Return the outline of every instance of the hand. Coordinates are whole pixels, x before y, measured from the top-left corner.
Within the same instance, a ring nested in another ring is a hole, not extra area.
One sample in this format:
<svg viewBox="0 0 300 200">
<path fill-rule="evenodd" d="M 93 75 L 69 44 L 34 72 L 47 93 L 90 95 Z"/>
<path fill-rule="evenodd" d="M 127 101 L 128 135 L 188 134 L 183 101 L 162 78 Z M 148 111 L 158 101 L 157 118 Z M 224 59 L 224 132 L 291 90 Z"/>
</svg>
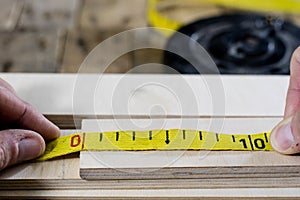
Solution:
<svg viewBox="0 0 300 200">
<path fill-rule="evenodd" d="M 58 137 L 60 133 L 59 128 L 49 121 L 41 114 L 30 105 L 19 98 L 12 87 L 2 79 L 0 79 L 0 170 L 20 162 L 33 159 L 43 154 L 45 147 L 45 141 L 54 139 Z"/>
<path fill-rule="evenodd" d="M 285 154 L 294 154 L 300 152 L 300 47 L 298 47 L 293 54 L 290 65 L 290 81 L 288 90 L 287 94 L 285 110 L 284 116 L 284 120 L 277 125 L 273 130 L 271 134 L 271 144 L 274 149 L 279 152 Z"/>
</svg>

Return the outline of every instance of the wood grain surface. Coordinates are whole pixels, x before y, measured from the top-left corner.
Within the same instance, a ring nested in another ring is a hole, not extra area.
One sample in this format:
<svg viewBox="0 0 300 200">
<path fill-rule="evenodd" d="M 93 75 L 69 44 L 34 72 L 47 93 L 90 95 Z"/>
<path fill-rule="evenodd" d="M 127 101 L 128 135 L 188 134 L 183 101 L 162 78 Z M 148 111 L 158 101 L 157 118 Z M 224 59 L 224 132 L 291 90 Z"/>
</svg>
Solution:
<svg viewBox="0 0 300 200">
<path fill-rule="evenodd" d="M 299 196 L 299 158 L 295 156 L 283 156 L 273 152 L 189 152 L 148 152 L 129 152 L 125 155 L 121 152 L 82 152 L 80 160 L 78 154 L 43 162 L 29 162 L 6 169 L 0 173 L 0 197 L 23 199 L 34 198 L 46 198 L 75 199 L 98 198 L 120 199 L 125 198 L 156 198 L 175 199 L 203 197 L 205 199 L 223 198 L 228 199 L 253 198 L 272 199 L 273 197 L 292 198 Z M 101 79 L 103 81 L 96 100 L 101 100 L 100 109 L 96 115 L 101 118 L 99 127 L 95 127 L 96 121 L 84 121 L 84 130 L 98 129 L 122 129 L 159 127 L 163 128 L 174 127 L 198 128 L 223 132 L 257 132 L 269 130 L 281 120 L 284 104 L 288 77 L 282 76 L 221 76 L 225 99 L 216 101 L 225 104 L 225 114 L 214 117 L 210 115 L 208 107 L 210 98 L 203 80 L 209 81 L 216 80 L 212 77 L 194 76 L 152 75 L 103 75 Z M 35 106 L 43 113 L 56 118 L 58 125 L 60 120 L 64 123 L 65 114 L 70 122 L 74 113 L 82 116 L 77 122 L 95 115 L 89 104 L 86 93 L 99 77 L 98 75 L 84 75 L 82 80 L 85 81 L 84 90 L 80 90 L 76 98 L 81 101 L 82 108 L 78 110 L 72 110 L 72 102 L 74 98 L 73 89 L 76 82 L 76 74 L 1 74 L 2 78 L 12 84 L 18 94 L 24 99 Z M 194 110 L 183 112 L 177 109 L 178 102 L 183 106 L 194 107 L 193 100 L 183 84 L 187 84 L 189 89 L 197 94 L 195 102 L 206 102 L 199 112 Z M 124 113 L 123 102 L 128 102 L 128 98 L 131 102 L 127 108 L 133 109 L 131 115 Z M 92 180 L 83 180 L 80 176 L 80 161 L 81 163 L 81 176 Z M 159 105 L 153 111 L 148 110 L 154 105 Z M 68 130 L 62 134 L 68 134 L 76 130 Z M 173 93 L 180 97 L 178 101 L 174 98 Z M 136 89 L 148 85 L 140 91 Z M 99 157 L 102 162 L 99 167 Z"/>
</svg>

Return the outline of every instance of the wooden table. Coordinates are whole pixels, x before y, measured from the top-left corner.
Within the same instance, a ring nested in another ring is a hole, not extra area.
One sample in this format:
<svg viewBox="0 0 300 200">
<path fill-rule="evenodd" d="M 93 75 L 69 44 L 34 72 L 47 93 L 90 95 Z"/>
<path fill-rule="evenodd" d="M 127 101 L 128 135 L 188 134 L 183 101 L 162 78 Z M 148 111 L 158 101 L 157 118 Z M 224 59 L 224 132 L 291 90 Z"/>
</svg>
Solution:
<svg viewBox="0 0 300 200">
<path fill-rule="evenodd" d="M 288 80 L 288 76 L 204 76 L 190 75 L 186 76 L 172 75 L 109 75 L 83 74 L 78 78 L 76 74 L 1 74 L 2 78 L 11 83 L 21 97 L 32 104 L 55 123 L 71 130 L 63 129 L 62 134 L 73 133 L 75 129 L 92 130 L 97 123 L 101 122 L 101 129 L 115 129 L 119 126 L 126 128 L 138 127 L 151 128 L 159 126 L 165 121 L 165 127 L 181 126 L 180 122 L 191 128 L 193 120 L 199 122 L 202 129 L 215 129 L 221 131 L 252 132 L 270 130 L 282 117 Z M 85 180 L 80 177 L 80 170 L 86 166 L 83 158 L 88 158 L 88 152 L 81 152 L 81 162 L 78 154 L 71 155 L 45 162 L 30 162 L 18 165 L 5 170 L 0 173 L 0 196 L 14 198 L 69 198 L 73 199 L 100 198 L 156 198 L 160 197 L 174 199 L 203 197 L 208 199 L 221 198 L 262 198 L 271 199 L 275 197 L 292 198 L 300 196 L 299 183 L 300 179 L 299 168 L 300 159 L 296 156 L 283 156 L 273 152 L 207 152 L 202 167 L 193 166 L 194 173 L 174 174 L 174 178 L 159 176 L 158 170 L 145 176 L 139 175 L 135 178 L 126 172 L 105 178 L 93 180 Z M 197 164 L 195 160 L 202 152 L 184 152 L 186 153 L 169 166 L 175 166 Z M 101 154 L 117 157 L 119 152 L 106 153 Z M 117 167 L 123 168 L 119 165 L 110 168 L 108 175 Z M 77 125 L 81 124 L 81 119 L 90 119 L 94 120 L 85 120 L 82 127 Z M 222 173 L 218 173 L 218 166 Z M 160 168 L 169 172 L 167 168 Z M 73 115 L 76 119 L 74 124 Z"/>
</svg>

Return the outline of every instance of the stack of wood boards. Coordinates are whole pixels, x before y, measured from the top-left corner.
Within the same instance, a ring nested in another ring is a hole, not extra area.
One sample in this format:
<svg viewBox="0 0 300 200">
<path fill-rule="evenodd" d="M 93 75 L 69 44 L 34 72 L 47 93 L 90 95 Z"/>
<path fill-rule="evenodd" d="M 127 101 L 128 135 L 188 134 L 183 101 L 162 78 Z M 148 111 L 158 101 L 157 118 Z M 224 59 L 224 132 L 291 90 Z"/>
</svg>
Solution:
<svg viewBox="0 0 300 200">
<path fill-rule="evenodd" d="M 222 82 L 224 97 L 218 96 L 223 101 L 213 101 L 224 106 L 223 110 L 213 105 L 212 100 L 214 88 L 203 85 L 217 77 L 211 76 L 135 75 L 109 75 L 101 76 L 101 84 L 93 86 L 95 80 L 99 79 L 98 75 L 83 75 L 85 83 L 85 89 L 74 95 L 74 86 L 82 87 L 76 80 L 77 75 L 37 74 L 0 74 L 3 78 L 13 85 L 20 96 L 31 103 L 50 118 L 60 117 L 61 123 L 73 128 L 73 130 L 63 130 L 62 134 L 72 133 L 77 128 L 87 131 L 95 130 L 100 131 L 137 129 L 141 130 L 163 128 L 180 128 L 199 129 L 230 133 L 253 133 L 269 130 L 281 120 L 284 107 L 286 89 L 288 84 L 288 76 L 226 76 L 218 77 Z M 30 162 L 18 165 L 5 170 L 0 173 L 0 196 L 14 198 L 84 198 L 159 198 L 194 198 L 201 197 L 209 199 L 218 198 L 262 198 L 271 199 L 275 197 L 288 198 L 299 197 L 299 168 L 300 158 L 296 156 L 285 156 L 272 152 L 239 152 L 223 151 L 217 152 L 201 151 L 119 152 L 88 152 L 77 154 L 42 162 Z M 68 120 L 73 113 L 80 118 L 88 118 L 97 117 L 102 119 L 83 120 L 83 127 L 77 127 Z M 72 101 L 75 96 L 79 100 L 77 105 L 73 105 Z M 87 90 L 94 91 L 92 101 Z M 197 104 L 199 109 L 192 109 Z"/>
</svg>

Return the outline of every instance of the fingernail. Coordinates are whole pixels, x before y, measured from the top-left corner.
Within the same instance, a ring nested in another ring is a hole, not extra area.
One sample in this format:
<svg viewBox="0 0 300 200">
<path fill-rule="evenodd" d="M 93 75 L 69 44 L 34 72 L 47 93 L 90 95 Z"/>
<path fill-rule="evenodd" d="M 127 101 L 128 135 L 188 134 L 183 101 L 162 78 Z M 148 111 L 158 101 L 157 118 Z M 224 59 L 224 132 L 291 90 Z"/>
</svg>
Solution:
<svg viewBox="0 0 300 200">
<path fill-rule="evenodd" d="M 44 150 L 42 145 L 41 145 L 39 141 L 31 138 L 26 138 L 28 139 L 24 139 L 18 142 L 19 151 L 18 158 L 19 161 L 24 161 L 33 159 L 39 156 L 43 153 Z"/>
<path fill-rule="evenodd" d="M 291 121 L 288 122 L 283 124 L 276 128 L 276 129 L 273 133 L 271 140 L 271 143 L 274 149 L 280 152 L 284 152 L 290 148 L 294 142 L 294 137 L 291 130 Z"/>
</svg>

